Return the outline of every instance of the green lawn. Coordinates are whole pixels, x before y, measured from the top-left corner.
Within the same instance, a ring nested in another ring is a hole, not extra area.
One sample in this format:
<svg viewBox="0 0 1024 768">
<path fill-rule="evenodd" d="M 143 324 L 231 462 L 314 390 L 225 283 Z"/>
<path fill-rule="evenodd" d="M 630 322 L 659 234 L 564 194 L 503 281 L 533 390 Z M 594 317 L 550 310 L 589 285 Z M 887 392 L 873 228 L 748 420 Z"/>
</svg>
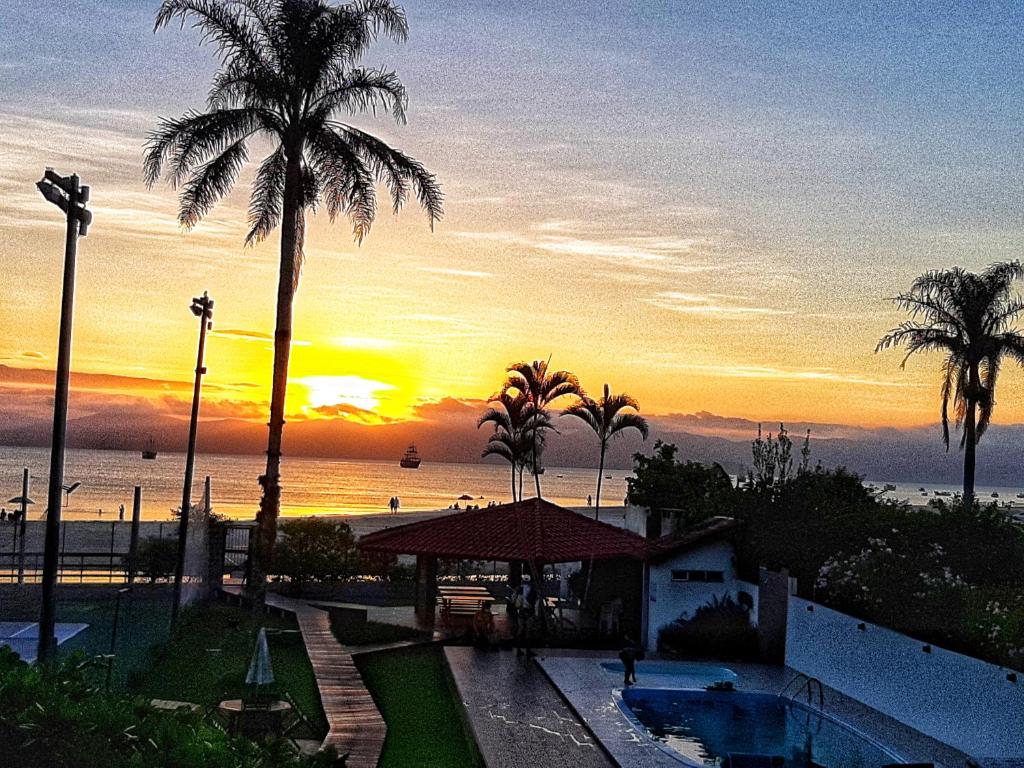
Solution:
<svg viewBox="0 0 1024 768">
<path fill-rule="evenodd" d="M 137 586 L 134 594 L 123 596 L 118 613 L 118 628 L 111 682 L 113 690 L 123 690 L 131 671 L 149 667 L 154 647 L 167 642 L 171 600 L 170 589 L 153 589 Z M 60 646 L 60 654 L 65 655 L 75 652 L 84 652 L 88 657 L 109 653 L 116 601 L 114 592 L 108 592 L 90 599 L 76 598 L 59 602 L 57 610 L 57 622 L 86 623 L 86 629 Z M 105 673 L 98 673 L 101 682 Z"/>
<path fill-rule="evenodd" d="M 398 642 L 409 640 L 425 640 L 430 638 L 430 633 L 419 629 L 372 621 L 358 623 L 332 619 L 331 625 L 332 631 L 338 641 L 345 645 L 354 646 L 369 645 Z"/>
<path fill-rule="evenodd" d="M 440 646 L 426 645 L 366 655 L 356 659 L 361 674 L 388 726 L 388 730 L 379 768 L 404 768 L 408 766 L 420 766 L 424 768 L 477 768 L 482 765 L 475 743 L 468 729 Z"/>
<path fill-rule="evenodd" d="M 245 608 L 213 604 L 187 612 L 183 618 L 177 635 L 173 641 L 158 648 L 147 669 L 133 676 L 130 690 L 146 697 L 187 701 L 210 707 L 225 699 L 242 698 L 246 691 L 244 680 L 253 652 L 257 626 L 266 627 L 276 690 L 279 694 L 287 691 L 295 700 L 301 710 L 322 734 L 327 731 L 313 672 L 294 619 L 261 616 L 256 628 L 251 625 L 252 612 Z"/>
</svg>

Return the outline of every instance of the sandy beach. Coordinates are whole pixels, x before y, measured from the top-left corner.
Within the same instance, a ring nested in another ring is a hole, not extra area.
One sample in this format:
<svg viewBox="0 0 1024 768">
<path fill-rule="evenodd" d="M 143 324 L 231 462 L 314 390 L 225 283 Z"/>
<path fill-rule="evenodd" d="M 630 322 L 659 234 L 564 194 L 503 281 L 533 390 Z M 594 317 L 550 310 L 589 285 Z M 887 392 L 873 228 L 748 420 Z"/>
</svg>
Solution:
<svg viewBox="0 0 1024 768">
<path fill-rule="evenodd" d="M 131 527 L 130 520 L 69 520 L 62 523 L 62 552 L 127 553 L 129 546 Z M 427 511 L 402 512 L 398 514 L 326 515 L 321 517 L 347 522 L 357 537 L 379 530 L 428 519 L 442 515 L 458 515 L 460 511 L 444 509 Z M 140 526 L 140 539 L 173 537 L 177 535 L 177 520 L 141 521 Z M 42 552 L 45 536 L 45 520 L 29 520 L 26 525 L 26 552 Z M 15 524 L 4 520 L 0 525 L 0 552 L 12 552 L 15 542 Z M 600 521 L 619 526 L 625 525 L 626 508 L 621 506 L 602 508 Z M 593 508 L 583 507 L 572 508 L 581 513 L 593 515 Z M 251 524 L 255 521 L 232 520 L 230 524 Z"/>
</svg>

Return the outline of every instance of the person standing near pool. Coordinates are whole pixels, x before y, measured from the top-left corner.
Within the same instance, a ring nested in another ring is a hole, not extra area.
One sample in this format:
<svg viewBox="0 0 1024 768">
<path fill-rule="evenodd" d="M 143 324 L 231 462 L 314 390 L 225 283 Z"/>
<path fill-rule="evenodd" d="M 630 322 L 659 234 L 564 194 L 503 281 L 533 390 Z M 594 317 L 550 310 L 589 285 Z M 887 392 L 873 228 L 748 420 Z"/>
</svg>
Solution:
<svg viewBox="0 0 1024 768">
<path fill-rule="evenodd" d="M 624 688 L 637 682 L 635 667 L 637 661 L 643 659 L 643 649 L 627 635 L 624 638 L 626 644 L 619 653 L 618 656 L 624 667 Z"/>
</svg>

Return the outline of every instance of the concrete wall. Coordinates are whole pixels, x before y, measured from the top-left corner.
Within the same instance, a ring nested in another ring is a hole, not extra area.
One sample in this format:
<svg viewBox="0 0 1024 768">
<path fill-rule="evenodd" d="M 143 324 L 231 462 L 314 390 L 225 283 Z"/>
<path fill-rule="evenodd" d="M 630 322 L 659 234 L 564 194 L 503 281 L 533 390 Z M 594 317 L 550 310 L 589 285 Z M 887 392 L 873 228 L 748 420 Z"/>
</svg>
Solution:
<svg viewBox="0 0 1024 768">
<path fill-rule="evenodd" d="M 727 593 L 735 597 L 742 583 L 736 578 L 732 546 L 726 542 L 713 542 L 688 551 L 657 564 L 652 564 L 649 569 L 647 592 L 647 648 L 652 651 L 656 649 L 658 630 L 686 613 L 691 618 L 697 609 L 715 598 Z M 724 583 L 690 582 L 672 582 L 671 571 L 675 569 L 704 570 L 720 570 L 724 572 Z"/>
<path fill-rule="evenodd" d="M 922 650 L 924 643 L 867 622 L 860 631 L 860 620 L 796 597 L 790 598 L 787 633 L 786 664 L 924 733 L 979 758 L 1024 758 L 1024 673 L 1015 684 L 1007 679 L 1008 670 L 932 646 L 929 654 Z"/>
</svg>

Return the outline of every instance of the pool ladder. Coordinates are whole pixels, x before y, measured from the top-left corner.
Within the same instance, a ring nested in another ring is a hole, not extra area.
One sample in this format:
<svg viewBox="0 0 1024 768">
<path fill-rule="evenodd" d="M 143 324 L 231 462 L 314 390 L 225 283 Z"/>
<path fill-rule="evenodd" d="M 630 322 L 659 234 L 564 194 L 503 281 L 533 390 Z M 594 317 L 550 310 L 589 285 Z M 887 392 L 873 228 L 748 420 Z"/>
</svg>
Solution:
<svg viewBox="0 0 1024 768">
<path fill-rule="evenodd" d="M 818 709 L 824 713 L 824 694 L 823 685 L 819 679 L 807 675 L 803 673 L 799 673 L 787 683 L 777 696 L 780 702 L 787 697 L 794 701 L 806 691 L 807 704 L 810 708 L 817 700 Z"/>
</svg>

